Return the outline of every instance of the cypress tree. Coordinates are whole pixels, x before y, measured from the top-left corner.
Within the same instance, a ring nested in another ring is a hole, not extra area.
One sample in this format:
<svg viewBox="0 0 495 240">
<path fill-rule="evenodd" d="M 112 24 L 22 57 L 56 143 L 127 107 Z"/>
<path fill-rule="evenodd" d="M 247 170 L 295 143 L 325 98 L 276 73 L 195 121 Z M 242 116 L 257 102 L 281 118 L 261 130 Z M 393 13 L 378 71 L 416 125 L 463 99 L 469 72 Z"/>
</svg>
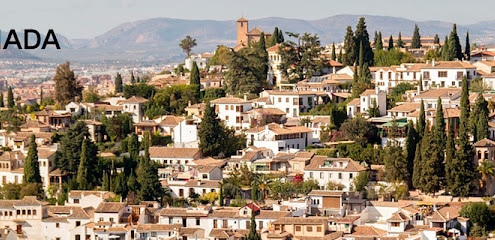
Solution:
<svg viewBox="0 0 495 240">
<path fill-rule="evenodd" d="M 474 164 L 473 165 L 474 152 L 473 148 L 469 141 L 469 117 L 470 117 L 468 88 L 467 80 L 465 77 L 462 82 L 462 90 L 460 104 L 461 111 L 460 118 L 459 131 L 457 149 L 455 153 L 453 164 L 455 167 L 450 176 L 454 179 L 450 179 L 451 185 L 451 194 L 457 196 L 466 197 L 473 190 L 473 182 L 476 176 Z"/>
<path fill-rule="evenodd" d="M 44 89 L 40 88 L 40 105 L 44 104 L 43 103 L 43 99 L 44 101 L 43 96 L 43 90 Z M 2 99 L 3 101 L 3 98 Z"/>
<path fill-rule="evenodd" d="M 84 139 L 82 145 L 82 147 L 80 156 L 80 160 L 76 179 L 78 184 L 78 189 L 81 190 L 87 190 L 91 189 L 90 184 L 88 180 L 89 175 L 88 172 L 88 168 L 95 167 L 93 166 L 89 166 L 88 163 L 89 154 L 88 147 L 88 139 Z"/>
<path fill-rule="evenodd" d="M 362 42 L 359 46 L 359 53 L 358 57 L 359 56 L 357 64 L 358 65 L 360 69 L 360 73 L 362 73 L 362 70 L 361 72 L 364 62 L 364 48 Z"/>
<path fill-rule="evenodd" d="M 397 43 L 397 47 L 400 48 L 404 48 L 404 42 L 402 40 L 401 32 L 399 32 Z"/>
<path fill-rule="evenodd" d="M 469 61 L 471 57 L 470 48 L 469 32 L 467 32 L 466 35 L 465 49 L 464 53 L 466 60 L 468 60 Z"/>
<path fill-rule="evenodd" d="M 449 56 L 450 60 L 456 59 L 461 60 L 463 59 L 463 55 L 462 50 L 457 32 L 456 24 L 455 23 L 449 37 Z"/>
<path fill-rule="evenodd" d="M 201 90 L 200 76 L 199 69 L 195 61 L 193 61 L 190 77 L 190 85 L 195 86 L 195 92 L 196 100 L 199 101 L 200 97 L 200 88 Z M 263 42 L 264 44 L 264 39 Z"/>
<path fill-rule="evenodd" d="M 136 82 L 135 76 L 134 75 L 132 70 L 131 72 L 131 84 L 133 84 L 133 86 Z"/>
<path fill-rule="evenodd" d="M 268 44 L 269 47 L 274 46 L 279 42 L 277 42 L 278 40 L 278 35 L 279 31 L 278 27 L 275 27 L 271 37 L 270 38 Z"/>
<path fill-rule="evenodd" d="M 456 169 L 454 158 L 455 152 L 454 134 L 453 127 L 454 122 L 450 120 L 448 131 L 446 144 L 445 161 L 445 184 L 446 190 L 447 192 L 451 192 L 455 187 L 455 180 L 454 182 Z"/>
<path fill-rule="evenodd" d="M 361 17 L 356 27 L 355 36 L 356 43 L 355 46 L 360 46 L 362 43 L 364 55 L 364 63 L 368 63 L 368 66 L 373 66 L 374 62 L 374 54 L 372 49 L 370 45 L 370 41 L 368 31 L 367 33 L 367 28 L 364 17 Z M 359 49 L 355 49 L 355 53 L 357 54 L 357 51 L 361 51 Z"/>
<path fill-rule="evenodd" d="M 203 118 L 198 131 L 199 143 L 199 147 L 203 153 L 207 156 L 217 156 L 220 154 L 222 147 L 222 136 L 223 130 L 214 108 L 209 104 L 207 103 Z"/>
<path fill-rule="evenodd" d="M 416 147 L 414 161 L 413 172 L 412 179 L 413 187 L 419 190 L 422 184 L 421 173 L 422 175 L 422 168 L 423 164 L 421 152 L 421 142 L 418 142 Z"/>
<path fill-rule="evenodd" d="M 281 29 L 279 29 L 278 40 L 277 38 L 277 43 L 281 43 L 284 42 L 284 37 L 283 33 Z"/>
<path fill-rule="evenodd" d="M 335 61 L 336 59 L 335 44 L 333 41 L 332 45 L 331 56 L 331 60 Z"/>
<path fill-rule="evenodd" d="M 378 31 L 375 30 L 374 37 L 373 46 L 375 46 L 376 47 L 378 39 Z"/>
<path fill-rule="evenodd" d="M 123 91 L 123 82 L 121 74 L 117 72 L 115 79 L 115 93 L 122 93 Z"/>
<path fill-rule="evenodd" d="M 407 133 L 405 145 L 406 145 L 406 149 L 407 170 L 408 174 L 412 177 L 413 176 L 414 168 L 414 161 L 417 143 L 418 143 L 418 135 L 412 121 L 410 120 L 409 119 L 408 124 Z M 412 180 L 410 177 L 407 182 L 409 187 L 412 188 Z"/>
<path fill-rule="evenodd" d="M 442 101 L 441 100 L 438 96 L 436 113 L 435 120 L 435 131 L 434 135 L 436 140 L 436 146 L 440 147 L 442 150 L 446 142 L 446 136 L 445 132 L 446 128 L 445 126 L 445 122 L 442 105 Z M 443 160 L 443 153 L 441 157 Z"/>
<path fill-rule="evenodd" d="M 356 43 L 354 38 L 354 34 L 352 30 L 351 26 L 347 26 L 346 33 L 344 39 L 344 43 L 345 57 L 344 55 L 342 60 L 343 60 L 342 64 L 346 66 L 351 66 L 355 63 L 356 59 Z"/>
<path fill-rule="evenodd" d="M 422 138 L 424 133 L 426 124 L 425 115 L 424 104 L 423 100 L 421 100 L 420 107 L 420 111 L 416 126 L 416 130 L 419 135 L 418 141 L 421 141 Z"/>
<path fill-rule="evenodd" d="M 378 50 L 383 50 L 383 45 L 382 36 L 381 32 L 378 32 L 377 44 L 376 42 L 375 47 L 375 49 Z"/>
<path fill-rule="evenodd" d="M 150 160 L 149 153 L 148 151 L 145 151 L 145 154 L 140 161 L 139 166 L 139 170 L 137 178 L 139 185 L 138 195 L 138 199 L 142 201 L 156 201 L 159 197 L 163 196 L 163 190 L 159 180 L 158 171 L 158 167 L 156 163 Z"/>
<path fill-rule="evenodd" d="M 337 60 L 340 64 L 341 62 L 342 64 L 343 60 L 342 47 L 341 49 L 340 47 L 339 54 Z"/>
<path fill-rule="evenodd" d="M 488 104 L 480 91 L 477 97 L 471 113 L 470 122 L 470 127 L 473 137 L 475 143 L 480 140 L 488 137 L 488 116 L 489 112 L 488 108 Z"/>
<path fill-rule="evenodd" d="M 13 91 L 11 86 L 8 87 L 7 104 L 8 108 L 12 109 L 15 105 Z"/>
<path fill-rule="evenodd" d="M 261 240 L 261 236 L 260 233 L 257 232 L 256 228 L 256 223 L 255 218 L 256 214 L 254 210 L 254 204 L 253 202 L 253 207 L 251 210 L 251 219 L 249 232 L 247 237 L 246 240 Z"/>
<path fill-rule="evenodd" d="M 434 39 L 434 44 L 440 44 L 440 40 L 438 34 L 435 34 Z"/>
<path fill-rule="evenodd" d="M 407 160 L 404 155 L 403 150 L 398 144 L 389 142 L 385 150 L 384 162 L 385 164 L 385 176 L 388 182 L 396 182 L 407 181 L 410 177 L 407 170 Z"/>
<path fill-rule="evenodd" d="M 447 37 L 446 35 L 444 42 L 444 43 L 441 47 L 441 57 L 444 61 L 448 61 L 453 60 L 450 57 L 450 51 L 449 42 Z"/>
<path fill-rule="evenodd" d="M 0 108 L 1 108 L 5 107 L 4 100 L 3 92 L 0 92 Z"/>
<path fill-rule="evenodd" d="M 28 150 L 28 154 L 25 160 L 24 167 L 24 176 L 23 181 L 25 184 L 30 183 L 37 183 L 41 184 L 42 182 L 40 174 L 37 146 L 35 139 L 35 135 L 34 134 L 30 136 L 30 141 Z"/>
<path fill-rule="evenodd" d="M 128 144 L 128 148 L 129 154 L 132 160 L 136 162 L 139 160 L 139 143 L 137 135 L 134 133 L 132 133 L 129 140 Z"/>
<path fill-rule="evenodd" d="M 393 37 L 394 36 L 390 35 L 388 45 L 388 50 L 392 50 L 394 48 L 394 44 Z"/>
<path fill-rule="evenodd" d="M 432 132 L 428 131 L 428 125 L 426 126 L 422 141 L 422 146 L 426 146 L 422 150 L 422 160 L 423 162 L 421 172 L 421 184 L 420 189 L 424 192 L 428 194 L 434 194 L 441 189 L 444 175 L 443 157 L 441 158 L 439 157 L 444 155 L 443 146 L 435 146 L 437 141 L 435 138 L 434 132 L 435 126 Z"/>
<path fill-rule="evenodd" d="M 416 23 L 415 25 L 414 32 L 412 37 L 411 48 L 414 49 L 421 48 L 421 37 L 419 33 L 419 28 Z"/>
</svg>

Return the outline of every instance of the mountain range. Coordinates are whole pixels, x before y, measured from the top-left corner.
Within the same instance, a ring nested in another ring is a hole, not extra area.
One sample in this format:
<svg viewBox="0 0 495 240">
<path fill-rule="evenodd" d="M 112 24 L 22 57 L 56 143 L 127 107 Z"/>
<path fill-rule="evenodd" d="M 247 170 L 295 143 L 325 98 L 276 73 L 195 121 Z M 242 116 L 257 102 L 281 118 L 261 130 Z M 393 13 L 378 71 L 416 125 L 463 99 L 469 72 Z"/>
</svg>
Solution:
<svg viewBox="0 0 495 240">
<path fill-rule="evenodd" d="M 57 37 L 63 40 L 64 54 L 55 53 L 58 50 L 40 51 L 34 51 L 34 55 L 55 59 L 61 55 L 66 58 L 70 58 L 73 52 L 79 58 L 91 57 L 92 60 L 105 61 L 119 61 L 123 60 L 146 61 L 168 61 L 176 59 L 182 59 L 184 55 L 178 44 L 187 34 L 197 39 L 197 47 L 193 48 L 193 52 L 214 51 L 217 45 L 222 44 L 233 47 L 236 43 L 236 21 L 194 20 L 163 18 L 155 18 L 121 24 L 92 39 L 69 39 L 57 33 Z M 347 26 L 351 26 L 354 30 L 360 17 L 365 17 L 370 39 L 373 39 L 375 31 L 381 31 L 383 37 L 387 39 L 390 34 L 397 35 L 400 31 L 403 36 L 411 36 L 416 23 L 419 27 L 421 36 L 432 36 L 438 34 L 442 42 L 452 29 L 453 23 L 441 21 L 415 21 L 398 17 L 363 15 L 336 15 L 331 17 L 315 20 L 290 19 L 274 17 L 250 20 L 249 25 L 250 29 L 257 27 L 268 33 L 272 33 L 273 29 L 277 27 L 285 32 L 304 33 L 317 33 L 323 45 L 342 42 Z M 469 31 L 471 43 L 479 43 L 486 44 L 495 43 L 495 20 L 466 25 L 457 25 L 457 30 L 462 44 L 464 44 L 465 33 Z"/>
</svg>

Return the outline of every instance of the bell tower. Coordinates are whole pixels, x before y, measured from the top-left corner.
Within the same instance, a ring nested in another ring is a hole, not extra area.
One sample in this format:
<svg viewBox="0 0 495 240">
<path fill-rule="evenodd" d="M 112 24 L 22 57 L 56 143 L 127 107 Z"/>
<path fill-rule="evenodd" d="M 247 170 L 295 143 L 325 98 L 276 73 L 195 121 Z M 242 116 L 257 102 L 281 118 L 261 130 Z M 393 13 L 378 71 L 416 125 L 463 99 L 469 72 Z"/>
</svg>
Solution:
<svg viewBox="0 0 495 240">
<path fill-rule="evenodd" d="M 237 44 L 245 43 L 245 45 L 248 41 L 248 35 L 247 37 L 248 29 L 248 20 L 242 17 L 241 18 L 237 20 Z"/>
</svg>

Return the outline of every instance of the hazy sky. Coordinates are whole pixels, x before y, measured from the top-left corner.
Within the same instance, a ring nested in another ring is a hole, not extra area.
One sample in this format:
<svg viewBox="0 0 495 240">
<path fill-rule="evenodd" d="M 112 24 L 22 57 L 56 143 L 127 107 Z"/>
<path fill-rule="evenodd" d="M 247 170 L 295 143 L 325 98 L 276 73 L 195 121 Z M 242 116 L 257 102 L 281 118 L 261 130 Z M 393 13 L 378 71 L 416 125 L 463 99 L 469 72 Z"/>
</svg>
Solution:
<svg viewBox="0 0 495 240">
<path fill-rule="evenodd" d="M 0 9 L 0 30 L 32 28 L 44 31 L 50 28 L 70 38 L 92 38 L 105 32 L 122 23 L 138 20 L 159 17 L 189 19 L 235 20 L 241 16 L 251 19 L 274 17 L 295 18 L 313 20 L 340 14 L 351 14 L 384 15 L 401 17 L 417 21 L 432 20 L 455 22 L 462 25 L 487 20 L 494 20 L 495 1 L 491 0 L 468 1 L 464 0 L 450 0 L 446 1 L 426 0 L 408 0 L 404 1 L 390 0 L 251 0 L 244 1 L 230 0 L 87 0 L 18 0 L 14 1 L 2 1 Z"/>
</svg>

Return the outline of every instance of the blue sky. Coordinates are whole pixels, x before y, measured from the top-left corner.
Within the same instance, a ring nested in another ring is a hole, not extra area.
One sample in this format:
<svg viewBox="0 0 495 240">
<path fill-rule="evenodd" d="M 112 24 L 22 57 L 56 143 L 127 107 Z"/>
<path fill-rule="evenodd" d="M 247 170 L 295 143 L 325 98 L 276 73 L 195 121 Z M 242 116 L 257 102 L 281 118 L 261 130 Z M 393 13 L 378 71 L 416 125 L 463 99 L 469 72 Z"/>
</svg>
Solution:
<svg viewBox="0 0 495 240">
<path fill-rule="evenodd" d="M 234 20 L 242 16 L 251 19 L 274 17 L 295 18 L 313 20 L 340 14 L 352 14 L 383 15 L 407 18 L 415 21 L 434 20 L 453 22 L 463 25 L 488 20 L 495 20 L 493 13 L 495 6 L 495 1 L 491 0 L 468 1 L 462 0 L 439 1 L 431 0 L 409 0 L 405 1 L 389 0 L 304 0 L 251 0 L 245 1 L 229 0 L 84 0 L 19 0 L 2 2 L 0 10 L 0 30 L 14 29 L 33 28 L 43 31 L 52 28 L 58 33 L 63 34 L 70 38 L 92 38 L 107 31 L 121 23 L 151 18 L 160 17 L 189 19 Z"/>
</svg>

